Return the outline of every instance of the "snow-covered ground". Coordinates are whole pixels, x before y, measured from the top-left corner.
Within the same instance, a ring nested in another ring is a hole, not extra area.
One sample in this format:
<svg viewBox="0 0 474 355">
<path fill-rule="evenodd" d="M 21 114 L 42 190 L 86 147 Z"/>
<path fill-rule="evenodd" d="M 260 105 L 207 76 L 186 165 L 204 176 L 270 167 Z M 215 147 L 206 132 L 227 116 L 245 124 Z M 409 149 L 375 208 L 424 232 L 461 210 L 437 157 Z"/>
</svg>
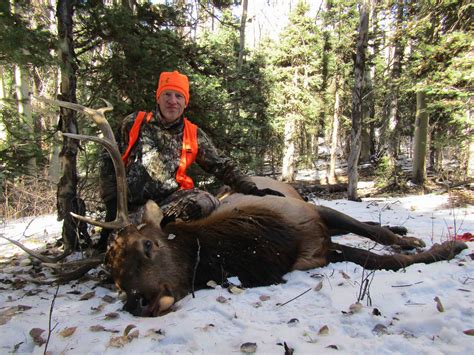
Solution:
<svg viewBox="0 0 474 355">
<path fill-rule="evenodd" d="M 258 354 L 285 354 L 294 349 L 295 354 L 335 353 L 342 354 L 472 354 L 474 337 L 466 334 L 474 328 L 474 262 L 472 258 L 474 243 L 453 260 L 429 265 L 417 264 L 398 272 L 380 271 L 371 274 L 352 263 L 340 263 L 304 272 L 298 271 L 287 274 L 285 284 L 248 289 L 237 295 L 220 288 L 197 291 L 194 298 L 189 296 L 179 302 L 174 312 L 158 318 L 137 318 L 121 310 L 122 302 L 115 291 L 97 285 L 97 281 L 75 282 L 60 286 L 43 286 L 21 280 L 31 278 L 29 271 L 35 267 L 23 252 L 6 241 L 0 239 L 0 353 L 43 353 L 49 334 L 48 351 L 54 354 L 99 353 L 165 353 L 226 354 L 254 351 Z M 317 204 L 330 206 L 359 219 L 407 227 L 410 235 L 423 239 L 428 246 L 465 233 L 474 233 L 474 206 L 450 209 L 446 195 L 427 195 L 387 199 L 368 199 L 361 203 L 338 200 L 331 201 L 313 200 Z M 0 234 L 22 241 L 31 248 L 41 248 L 45 242 L 59 239 L 61 225 L 53 215 L 10 221 L 0 226 Z M 373 243 L 351 235 L 339 237 L 337 241 L 372 249 Z M 369 292 L 359 306 L 354 306 L 361 291 L 361 282 L 368 277 L 371 281 Z"/>
</svg>

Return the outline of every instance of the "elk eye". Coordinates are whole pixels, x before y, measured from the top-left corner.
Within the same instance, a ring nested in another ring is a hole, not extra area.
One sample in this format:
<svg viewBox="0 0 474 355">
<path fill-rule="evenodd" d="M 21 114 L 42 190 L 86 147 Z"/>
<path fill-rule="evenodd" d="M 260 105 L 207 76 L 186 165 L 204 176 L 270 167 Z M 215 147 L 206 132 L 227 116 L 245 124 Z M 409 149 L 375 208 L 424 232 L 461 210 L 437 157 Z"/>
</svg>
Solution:
<svg viewBox="0 0 474 355">
<path fill-rule="evenodd" d="M 148 240 L 144 241 L 144 251 L 147 257 L 150 258 L 151 258 L 151 253 L 153 244 L 152 241 Z"/>
</svg>

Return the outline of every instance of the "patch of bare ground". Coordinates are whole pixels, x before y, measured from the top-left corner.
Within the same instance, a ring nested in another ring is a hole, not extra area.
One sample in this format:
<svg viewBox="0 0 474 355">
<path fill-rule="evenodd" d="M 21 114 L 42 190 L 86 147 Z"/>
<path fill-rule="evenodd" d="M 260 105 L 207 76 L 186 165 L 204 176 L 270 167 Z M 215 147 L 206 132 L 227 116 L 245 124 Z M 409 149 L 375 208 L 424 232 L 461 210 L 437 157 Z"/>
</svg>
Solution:
<svg viewBox="0 0 474 355">
<path fill-rule="evenodd" d="M 403 174 L 386 185 L 380 186 L 376 184 L 376 176 L 366 169 L 363 173 L 359 175 L 359 183 L 358 194 L 360 198 L 375 197 L 401 197 L 409 195 L 416 195 L 433 193 L 444 194 L 449 194 L 449 201 L 446 207 L 453 208 L 465 207 L 469 205 L 474 205 L 474 185 L 473 181 L 460 181 L 448 183 L 441 183 L 434 177 L 428 177 L 423 186 L 411 183 L 410 178 L 408 174 Z M 317 197 L 330 200 L 347 198 L 347 187 L 348 185 L 346 176 L 338 176 L 337 180 L 334 184 L 327 181 L 296 181 L 290 184 L 305 198 Z"/>
<path fill-rule="evenodd" d="M 472 190 L 468 190 L 462 189 L 464 190 L 451 190 L 449 193 L 449 198 L 447 203 L 445 207 L 448 208 L 463 208 L 469 206 L 473 206 L 474 204 L 474 191 Z"/>
</svg>

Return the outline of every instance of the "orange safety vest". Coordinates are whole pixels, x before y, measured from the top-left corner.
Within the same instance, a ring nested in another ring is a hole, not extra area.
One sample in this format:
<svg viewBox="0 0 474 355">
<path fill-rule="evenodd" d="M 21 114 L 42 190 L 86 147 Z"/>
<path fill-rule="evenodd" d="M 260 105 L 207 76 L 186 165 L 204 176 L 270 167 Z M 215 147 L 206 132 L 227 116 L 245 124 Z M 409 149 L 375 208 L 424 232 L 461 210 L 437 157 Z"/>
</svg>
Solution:
<svg viewBox="0 0 474 355">
<path fill-rule="evenodd" d="M 180 186 L 181 189 L 190 189 L 194 188 L 194 182 L 186 173 L 187 168 L 195 161 L 198 150 L 197 125 L 193 124 L 186 118 L 184 118 L 184 122 L 183 141 L 181 155 L 178 169 L 176 175 L 176 180 Z M 122 156 L 123 163 L 127 166 L 130 152 L 137 140 L 139 135 L 141 125 L 146 114 L 144 111 L 139 111 L 133 125 L 129 133 L 129 144 L 125 152 Z M 146 121 L 149 122 L 153 116 L 152 112 L 147 114 Z"/>
</svg>

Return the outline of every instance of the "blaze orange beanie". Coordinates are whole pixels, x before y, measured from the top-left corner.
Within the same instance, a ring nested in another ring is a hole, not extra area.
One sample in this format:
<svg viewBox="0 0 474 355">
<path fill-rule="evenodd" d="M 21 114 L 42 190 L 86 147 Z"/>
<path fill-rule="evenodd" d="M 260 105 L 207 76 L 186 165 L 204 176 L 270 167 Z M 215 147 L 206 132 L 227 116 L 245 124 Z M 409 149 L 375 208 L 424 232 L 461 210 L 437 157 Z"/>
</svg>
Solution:
<svg viewBox="0 0 474 355">
<path fill-rule="evenodd" d="M 156 94 L 156 100 L 158 100 L 162 92 L 166 90 L 172 90 L 176 91 L 180 93 L 184 96 L 186 105 L 189 103 L 189 84 L 188 77 L 182 74 L 177 71 L 171 72 L 162 72 L 160 75 L 159 82 Z"/>
</svg>

